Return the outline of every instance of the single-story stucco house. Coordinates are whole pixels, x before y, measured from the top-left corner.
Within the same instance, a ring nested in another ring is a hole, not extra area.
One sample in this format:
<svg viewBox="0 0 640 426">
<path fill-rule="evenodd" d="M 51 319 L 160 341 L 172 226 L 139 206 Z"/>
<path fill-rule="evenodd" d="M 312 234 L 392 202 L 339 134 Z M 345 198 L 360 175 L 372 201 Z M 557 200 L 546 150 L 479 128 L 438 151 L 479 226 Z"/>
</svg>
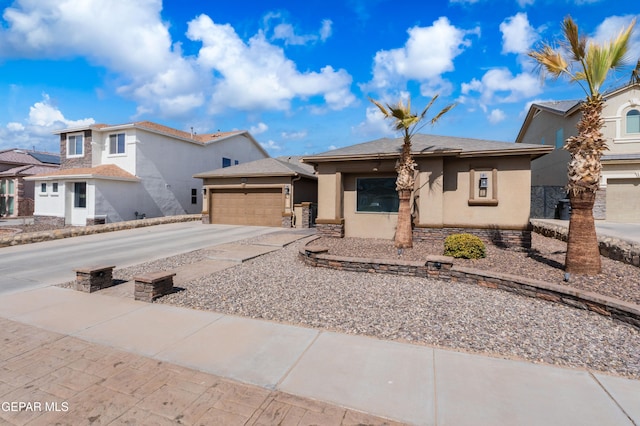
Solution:
<svg viewBox="0 0 640 426">
<path fill-rule="evenodd" d="M 263 158 L 262 159 L 233 166 L 196 174 L 195 178 L 203 179 L 204 202 L 203 207 L 203 223 L 250 225 L 308 228 L 313 224 L 317 200 L 317 179 L 312 166 L 300 162 L 300 157 Z"/>
<path fill-rule="evenodd" d="M 469 232 L 491 241 L 509 246 L 530 246 L 531 231 L 529 221 L 531 174 L 530 170 L 531 160 L 550 152 L 554 147 L 421 134 L 413 136 L 412 151 L 418 167 L 413 203 L 414 240 L 440 241 L 450 233 Z M 401 152 L 403 138 L 384 138 L 329 151 L 316 155 L 303 157 L 302 161 L 315 167 L 318 180 L 318 214 L 316 223 L 318 234 L 330 236 L 393 239 L 397 221 L 398 197 L 395 187 L 395 164 Z"/>
</svg>

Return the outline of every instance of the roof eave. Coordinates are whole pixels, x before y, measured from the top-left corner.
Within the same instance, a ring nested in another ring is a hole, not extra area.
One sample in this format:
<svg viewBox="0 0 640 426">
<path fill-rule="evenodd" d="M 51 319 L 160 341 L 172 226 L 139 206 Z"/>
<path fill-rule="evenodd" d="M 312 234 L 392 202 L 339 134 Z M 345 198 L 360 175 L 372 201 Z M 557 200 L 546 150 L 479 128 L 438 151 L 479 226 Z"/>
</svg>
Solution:
<svg viewBox="0 0 640 426">
<path fill-rule="evenodd" d="M 29 181 L 41 181 L 64 180 L 86 179 L 105 180 L 123 181 L 132 182 L 140 182 L 140 179 L 136 177 L 131 178 L 125 177 L 120 177 L 108 176 L 96 174 L 77 174 L 73 175 L 55 175 L 33 176 L 23 178 Z"/>
</svg>

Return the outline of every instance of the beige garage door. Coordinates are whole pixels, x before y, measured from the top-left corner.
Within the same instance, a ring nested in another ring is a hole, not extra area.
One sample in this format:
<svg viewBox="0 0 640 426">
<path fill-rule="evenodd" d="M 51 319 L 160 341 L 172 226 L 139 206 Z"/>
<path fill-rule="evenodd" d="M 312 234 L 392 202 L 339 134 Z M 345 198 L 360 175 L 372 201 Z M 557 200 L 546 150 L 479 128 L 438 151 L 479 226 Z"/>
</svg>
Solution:
<svg viewBox="0 0 640 426">
<path fill-rule="evenodd" d="M 608 179 L 606 193 L 606 219 L 613 222 L 632 223 L 640 223 L 640 179 Z"/>
<path fill-rule="evenodd" d="M 281 188 L 266 188 L 264 189 L 250 189 L 238 190 L 240 189 L 227 190 L 215 189 L 210 192 L 211 199 L 210 216 L 210 222 L 217 224 L 251 225 L 266 226 L 282 226 L 282 208 L 283 204 Z"/>
</svg>

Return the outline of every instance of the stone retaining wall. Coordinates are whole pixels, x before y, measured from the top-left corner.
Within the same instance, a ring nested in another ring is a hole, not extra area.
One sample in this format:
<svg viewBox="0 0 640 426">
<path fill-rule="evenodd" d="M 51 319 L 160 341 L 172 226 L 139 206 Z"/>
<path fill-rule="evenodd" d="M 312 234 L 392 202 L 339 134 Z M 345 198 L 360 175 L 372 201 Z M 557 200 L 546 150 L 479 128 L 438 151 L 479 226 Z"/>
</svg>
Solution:
<svg viewBox="0 0 640 426">
<path fill-rule="evenodd" d="M 11 246 L 53 240 L 72 237 L 102 233 L 163 224 L 202 220 L 200 215 L 180 215 L 174 216 L 136 220 L 81 227 L 70 227 L 44 231 L 25 233 L 20 233 L 10 236 L 0 236 L 0 247 Z"/>
<path fill-rule="evenodd" d="M 500 247 L 531 248 L 531 229 L 509 229 L 489 228 L 478 228 L 446 227 L 438 228 L 423 226 L 416 226 L 413 230 L 413 240 L 430 242 L 441 245 L 444 244 L 444 240 L 450 235 L 455 234 L 467 233 L 472 234 L 478 237 L 486 243 L 493 244 Z"/>
<path fill-rule="evenodd" d="M 604 236 L 598 236 L 599 249 L 602 256 L 618 261 L 640 267 L 640 245 L 619 238 Z M 544 236 L 557 239 L 566 242 L 568 237 L 568 231 L 567 227 L 548 223 L 531 219 L 534 232 Z"/>
<path fill-rule="evenodd" d="M 307 247 L 312 240 L 299 250 L 299 256 L 308 266 L 323 267 L 358 272 L 381 273 L 422 277 L 430 277 L 447 281 L 457 281 L 495 289 L 500 289 L 527 296 L 562 304 L 576 308 L 588 310 L 619 320 L 640 329 L 640 306 L 571 287 L 510 275 L 456 266 L 453 258 L 446 256 L 428 256 L 423 262 L 343 257 L 328 254 L 328 250 L 321 247 Z"/>
</svg>

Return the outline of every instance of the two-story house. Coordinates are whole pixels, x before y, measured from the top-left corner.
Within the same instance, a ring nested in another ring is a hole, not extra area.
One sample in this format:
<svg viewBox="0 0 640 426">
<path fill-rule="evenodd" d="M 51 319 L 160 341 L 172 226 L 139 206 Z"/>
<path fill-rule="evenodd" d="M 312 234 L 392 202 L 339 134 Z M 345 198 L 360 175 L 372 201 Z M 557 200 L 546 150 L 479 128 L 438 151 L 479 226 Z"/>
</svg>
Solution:
<svg viewBox="0 0 640 426">
<path fill-rule="evenodd" d="M 27 178 L 36 183 L 34 220 L 38 223 L 52 223 L 58 225 L 85 225 L 115 222 L 140 218 L 202 213 L 201 180 L 192 177 L 195 173 L 269 157 L 265 151 L 247 131 L 220 132 L 212 134 L 197 134 L 182 131 L 148 121 L 116 125 L 97 124 L 79 128 L 71 128 L 55 131 L 60 140 L 61 166 L 59 171 Z"/>
<path fill-rule="evenodd" d="M 32 216 L 34 208 L 34 182 L 25 181 L 25 177 L 57 170 L 60 166 L 60 159 L 58 154 L 15 148 L 0 150 L 0 216 L 5 217 Z"/>
<path fill-rule="evenodd" d="M 605 102 L 602 115 L 604 120 L 603 133 L 609 148 L 602 158 L 602 172 L 600 186 L 594 208 L 594 218 L 617 222 L 640 223 L 640 83 L 634 83 L 608 92 L 603 95 Z M 545 102 L 532 104 L 529 110 L 516 140 L 517 143 L 549 145 L 554 146 L 554 152 L 533 161 L 531 167 L 532 191 L 532 217 L 554 217 L 556 204 L 566 196 L 567 172 L 567 164 L 570 159 L 570 154 L 562 148 L 566 139 L 577 134 L 576 126 L 581 116 L 580 107 L 582 100 Z"/>
</svg>

